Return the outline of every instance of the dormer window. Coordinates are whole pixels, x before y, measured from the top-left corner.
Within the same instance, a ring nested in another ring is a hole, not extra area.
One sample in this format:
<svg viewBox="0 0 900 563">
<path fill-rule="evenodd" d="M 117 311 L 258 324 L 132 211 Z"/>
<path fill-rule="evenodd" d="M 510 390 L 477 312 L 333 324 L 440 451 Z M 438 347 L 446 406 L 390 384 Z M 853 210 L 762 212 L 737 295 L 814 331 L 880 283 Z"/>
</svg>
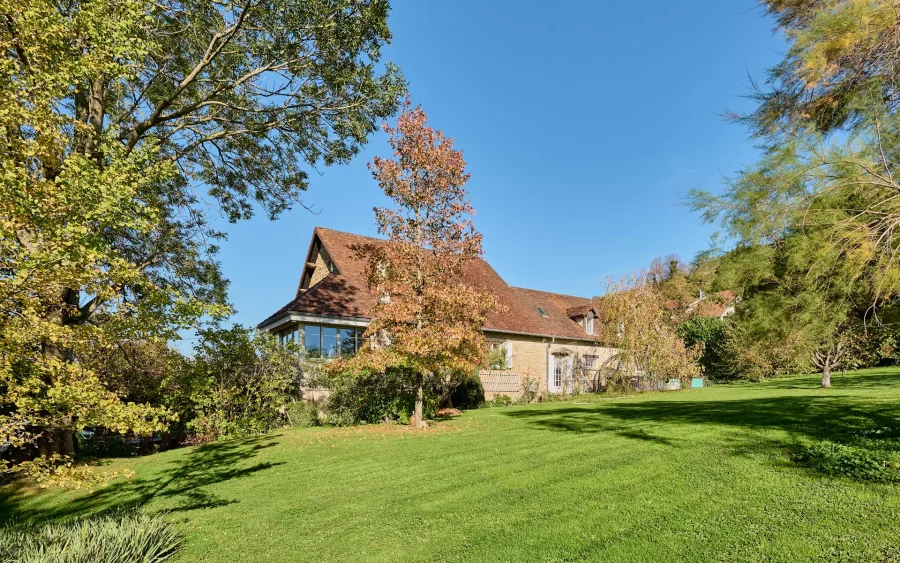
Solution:
<svg viewBox="0 0 900 563">
<path fill-rule="evenodd" d="M 583 325 L 586 333 L 590 335 L 594 335 L 594 324 L 593 320 L 594 318 L 592 314 L 588 313 L 583 320 Z"/>
</svg>

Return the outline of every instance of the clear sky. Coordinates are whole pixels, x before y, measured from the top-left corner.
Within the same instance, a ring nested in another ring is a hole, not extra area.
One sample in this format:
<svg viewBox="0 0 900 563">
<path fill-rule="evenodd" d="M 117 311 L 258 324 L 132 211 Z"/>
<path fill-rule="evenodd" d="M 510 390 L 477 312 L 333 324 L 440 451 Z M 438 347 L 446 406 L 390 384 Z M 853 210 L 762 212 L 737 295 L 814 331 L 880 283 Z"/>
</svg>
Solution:
<svg viewBox="0 0 900 563">
<path fill-rule="evenodd" d="M 758 78 L 783 55 L 784 40 L 772 32 L 773 23 L 752 0 L 539 2 L 521 0 L 453 1 L 393 0 L 390 25 L 394 38 L 384 57 L 400 66 L 409 82 L 412 102 L 423 105 L 431 125 L 453 137 L 467 159 L 476 226 L 484 235 L 485 258 L 510 285 L 584 296 L 600 294 L 602 280 L 647 265 L 654 257 L 675 252 L 687 261 L 708 246 L 712 230 L 680 203 L 690 188 L 720 189 L 723 177 L 752 162 L 757 153 L 746 131 L 720 117 L 725 109 L 747 109 L 748 75 Z M 224 273 L 231 281 L 229 296 L 238 311 L 233 320 L 252 327 L 293 298 L 312 230 L 316 225 L 368 235 L 376 234 L 372 208 L 385 202 L 365 165 L 375 155 L 390 156 L 385 137 L 380 132 L 350 165 L 313 171 L 306 200 L 319 214 L 297 208 L 273 223 L 262 215 L 243 223 L 218 225 L 229 233 L 220 255 Z"/>
</svg>

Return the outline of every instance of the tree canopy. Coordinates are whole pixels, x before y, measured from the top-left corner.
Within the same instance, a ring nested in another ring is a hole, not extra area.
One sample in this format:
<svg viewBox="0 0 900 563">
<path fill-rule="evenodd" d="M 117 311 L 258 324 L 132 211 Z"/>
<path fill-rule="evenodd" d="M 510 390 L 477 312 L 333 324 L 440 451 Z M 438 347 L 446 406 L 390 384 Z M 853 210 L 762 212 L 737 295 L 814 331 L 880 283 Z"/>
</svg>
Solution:
<svg viewBox="0 0 900 563">
<path fill-rule="evenodd" d="M 900 265 L 896 259 L 900 243 L 900 182 L 900 120 L 897 113 L 898 26 L 900 22 L 895 1 L 830 0 L 825 2 L 771 0 L 764 3 L 791 44 L 783 60 L 770 70 L 767 84 L 756 88 L 757 110 L 736 118 L 753 130 L 763 152 L 759 160 L 729 180 L 723 193 L 691 192 L 690 202 L 708 221 L 720 223 L 739 250 L 723 263 L 732 273 L 733 282 L 749 289 L 743 309 L 755 333 L 766 334 L 774 342 L 803 341 L 817 359 L 824 348 L 835 349 L 853 324 L 879 324 L 882 314 L 900 296 Z"/>
<path fill-rule="evenodd" d="M 349 162 L 381 121 L 397 110 L 406 85 L 397 67 L 381 61 L 381 47 L 391 39 L 387 24 L 389 5 L 385 0 L 237 1 L 233 2 L 132 0 L 53 2 L 0 0 L 0 331 L 0 384 L 3 388 L 0 425 L 18 447 L 44 440 L 49 450 L 71 453 L 71 431 L 91 424 L 145 432 L 159 427 L 166 413 L 123 403 L 77 360 L 80 354 L 121 340 L 172 338 L 177 330 L 228 314 L 227 284 L 214 257 L 223 234 L 212 225 L 218 215 L 232 222 L 250 217 L 258 208 L 273 218 L 301 200 L 310 168 Z"/>
<path fill-rule="evenodd" d="M 464 187 L 469 178 L 462 153 L 454 148 L 453 140 L 427 125 L 425 112 L 419 107 L 412 108 L 407 101 L 395 127 L 384 125 L 394 152 L 393 159 L 376 157 L 369 167 L 382 190 L 396 204 L 396 208 L 375 208 L 378 231 L 388 237 L 388 244 L 364 244 L 356 249 L 367 258 L 369 285 L 379 298 L 366 334 L 375 338 L 383 345 L 364 351 L 351 361 L 350 367 L 382 371 L 392 367 L 406 367 L 415 375 L 414 386 L 418 389 L 415 411 L 416 426 L 424 427 L 422 387 L 424 376 L 447 376 L 452 372 L 467 373 L 484 363 L 485 343 L 482 331 L 486 313 L 496 305 L 496 298 L 491 294 L 474 289 L 464 279 L 465 265 L 482 254 L 481 237 L 470 220 L 474 212 Z"/>
</svg>

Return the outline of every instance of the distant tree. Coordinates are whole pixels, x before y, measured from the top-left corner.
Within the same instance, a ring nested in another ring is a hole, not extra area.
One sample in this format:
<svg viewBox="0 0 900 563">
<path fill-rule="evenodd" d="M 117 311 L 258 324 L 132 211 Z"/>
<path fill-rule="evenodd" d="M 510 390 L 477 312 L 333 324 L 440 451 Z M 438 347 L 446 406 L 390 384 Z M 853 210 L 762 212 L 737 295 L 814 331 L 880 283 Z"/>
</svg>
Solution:
<svg viewBox="0 0 900 563">
<path fill-rule="evenodd" d="M 307 168 L 349 162 L 382 120 L 395 113 L 406 87 L 400 72 L 390 64 L 379 66 L 382 46 L 391 39 L 387 24 L 389 5 L 385 0 L 233 1 L 190 0 L 186 2 L 132 0 L 55 2 L 0 0 L 0 432 L 21 452 L 39 450 L 47 455 L 73 453 L 73 431 L 91 425 L 146 433 L 161 428 L 167 412 L 125 403 L 79 360 L 86 354 L 130 340 L 163 340 L 228 313 L 225 280 L 214 257 L 223 234 L 211 225 L 212 218 L 247 219 L 259 208 L 272 218 L 298 201 L 308 184 Z"/>
<path fill-rule="evenodd" d="M 426 377 L 445 377 L 452 373 L 468 373 L 484 363 L 486 348 L 482 330 L 487 312 L 496 305 L 494 295 L 471 288 L 464 278 L 465 265 L 482 254 L 481 236 L 475 229 L 470 218 L 474 213 L 464 186 L 469 179 L 462 153 L 454 148 L 452 139 L 426 125 L 426 114 L 420 107 L 412 108 L 407 100 L 395 127 L 384 126 L 394 153 L 394 159 L 376 157 L 370 165 L 373 175 L 386 195 L 396 203 L 397 208 L 375 208 L 378 232 L 388 237 L 388 243 L 363 245 L 356 250 L 367 258 L 369 285 L 379 298 L 366 334 L 387 345 L 363 351 L 342 368 L 382 371 L 391 368 L 406 368 L 413 374 L 412 386 L 417 390 L 414 413 L 416 426 L 424 429 L 423 404 L 423 384 Z"/>
<path fill-rule="evenodd" d="M 624 276 L 619 280 L 609 280 L 605 294 L 600 301 L 602 324 L 602 341 L 617 351 L 601 369 L 607 372 L 613 372 L 612 385 L 626 386 L 631 375 L 643 376 L 654 383 L 670 378 L 686 381 L 701 374 L 697 360 L 699 349 L 688 349 L 672 323 L 664 306 L 665 297 L 655 279 L 653 271 L 641 271 Z"/>
<path fill-rule="evenodd" d="M 649 281 L 658 287 L 666 300 L 676 301 L 681 305 L 687 304 L 698 298 L 700 286 L 691 278 L 691 267 L 680 260 L 677 255 L 672 254 L 667 256 L 654 259 L 647 270 Z"/>
<path fill-rule="evenodd" d="M 767 85 L 756 88 L 757 110 L 734 118 L 750 127 L 760 141 L 763 153 L 758 162 L 737 173 L 720 195 L 694 190 L 690 200 L 707 221 L 720 223 L 739 246 L 732 259 L 726 260 L 719 267 L 731 268 L 732 289 L 744 288 L 741 322 L 758 345 L 761 357 L 770 356 L 773 371 L 804 357 L 824 366 L 832 365 L 838 346 L 853 325 L 879 325 L 881 314 L 900 298 L 900 263 L 895 259 L 900 245 L 900 181 L 900 123 L 897 82 L 900 65 L 900 26 L 896 2 L 885 0 L 863 2 L 852 0 L 770 0 L 763 2 L 791 43 L 783 60 L 771 70 Z"/>
<path fill-rule="evenodd" d="M 790 47 L 783 60 L 771 70 L 768 85 L 755 93 L 759 104 L 755 112 L 735 117 L 755 131 L 765 152 L 759 162 L 740 172 L 720 196 L 698 191 L 692 193 L 693 204 L 710 221 L 720 221 L 734 238 L 746 245 L 777 243 L 790 237 L 803 237 L 811 275 L 828 277 L 853 289 L 859 295 L 865 294 L 873 308 L 896 296 L 900 283 L 900 267 L 894 257 L 900 245 L 900 205 L 896 196 L 900 189 L 900 121 L 897 82 L 900 65 L 900 22 L 895 1 L 885 0 L 862 2 L 851 0 L 830 0 L 826 2 L 770 0 L 764 3 L 790 41 Z"/>
<path fill-rule="evenodd" d="M 677 325 L 676 332 L 687 348 L 702 347 L 702 354 L 697 358 L 704 375 L 711 378 L 721 378 L 726 370 L 722 369 L 723 360 L 721 356 L 723 349 L 723 344 L 726 337 L 726 321 L 722 318 L 695 316 Z"/>
<path fill-rule="evenodd" d="M 839 275 L 816 275 L 818 252 L 809 246 L 809 233 L 794 233 L 781 240 L 765 245 L 743 246 L 718 257 L 716 285 L 726 283 L 738 288 L 742 295 L 736 314 L 728 318 L 718 344 L 708 348 L 704 360 L 717 363 L 719 371 L 728 376 L 757 378 L 818 368 L 823 371 L 823 386 L 829 385 L 828 373 L 838 364 L 864 365 L 875 360 L 876 354 L 867 352 L 872 338 L 883 332 L 877 319 L 866 319 L 870 306 L 866 286 L 842 279 Z"/>
</svg>

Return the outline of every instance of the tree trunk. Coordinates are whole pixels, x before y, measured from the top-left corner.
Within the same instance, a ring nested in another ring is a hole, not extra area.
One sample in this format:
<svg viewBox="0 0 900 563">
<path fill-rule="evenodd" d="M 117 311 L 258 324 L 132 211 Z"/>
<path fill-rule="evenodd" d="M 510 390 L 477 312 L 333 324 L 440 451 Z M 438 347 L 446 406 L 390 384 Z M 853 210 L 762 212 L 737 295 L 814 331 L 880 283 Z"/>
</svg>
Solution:
<svg viewBox="0 0 900 563">
<path fill-rule="evenodd" d="M 37 440 L 38 454 L 45 456 L 50 456 L 54 454 L 58 454 L 73 457 L 75 453 L 74 433 L 71 429 L 65 428 L 52 428 L 43 430 L 43 435 Z"/>
<path fill-rule="evenodd" d="M 417 374 L 416 383 L 417 381 L 417 391 L 415 405 L 415 410 L 414 414 L 415 418 L 415 427 L 421 429 L 425 429 L 426 425 L 423 414 L 424 401 L 423 386 L 423 378 L 421 374 Z"/>
<path fill-rule="evenodd" d="M 831 388 L 831 365 L 826 365 L 823 369 L 821 383 L 822 388 Z"/>
<path fill-rule="evenodd" d="M 59 426 L 41 428 L 43 435 L 38 441 L 38 450 L 41 455 L 48 456 L 55 454 L 75 456 L 74 429 L 76 421 L 72 416 L 64 416 Z M 62 326 L 67 326 L 72 320 L 68 312 L 73 307 L 77 309 L 78 305 L 78 293 L 71 289 L 66 288 L 60 291 L 60 305 L 52 310 L 47 318 Z M 42 353 L 45 357 L 69 363 L 74 361 L 72 351 L 62 348 L 54 342 L 47 341 L 42 344 Z M 46 384 L 51 385 L 53 381 L 47 380 Z"/>
</svg>

